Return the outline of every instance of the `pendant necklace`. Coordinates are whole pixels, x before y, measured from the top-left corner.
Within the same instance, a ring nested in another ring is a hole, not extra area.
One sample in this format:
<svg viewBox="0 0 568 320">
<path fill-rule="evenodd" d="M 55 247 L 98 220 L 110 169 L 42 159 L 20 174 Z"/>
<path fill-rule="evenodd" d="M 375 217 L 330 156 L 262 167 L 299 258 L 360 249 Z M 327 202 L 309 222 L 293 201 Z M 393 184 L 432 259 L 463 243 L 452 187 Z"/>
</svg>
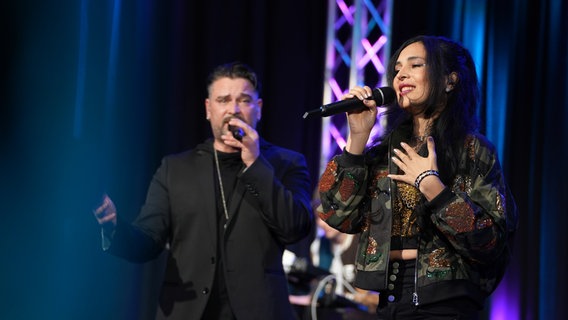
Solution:
<svg viewBox="0 0 568 320">
<path fill-rule="evenodd" d="M 221 176 L 219 161 L 217 153 L 217 151 L 214 147 L 214 155 L 216 167 L 220 189 L 224 213 L 226 219 L 226 223 L 224 224 L 224 228 L 226 228 L 229 218 L 228 211 L 225 198 L 223 184 Z"/>
<path fill-rule="evenodd" d="M 420 136 L 414 136 L 413 139 L 419 142 L 424 142 L 428 136 L 429 135 L 422 135 Z"/>
</svg>

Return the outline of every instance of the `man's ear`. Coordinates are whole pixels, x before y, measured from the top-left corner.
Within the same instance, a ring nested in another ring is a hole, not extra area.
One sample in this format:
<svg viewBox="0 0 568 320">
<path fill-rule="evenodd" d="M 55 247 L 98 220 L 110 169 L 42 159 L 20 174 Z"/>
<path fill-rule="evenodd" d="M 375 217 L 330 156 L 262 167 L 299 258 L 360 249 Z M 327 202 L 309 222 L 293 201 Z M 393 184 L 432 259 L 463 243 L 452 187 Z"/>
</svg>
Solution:
<svg viewBox="0 0 568 320">
<path fill-rule="evenodd" d="M 259 108 L 259 110 L 257 114 L 257 121 L 260 121 L 261 120 L 262 112 L 263 101 L 260 97 L 257 101 L 257 104 Z"/>
<path fill-rule="evenodd" d="M 205 106 L 206 116 L 206 120 L 208 120 L 209 121 L 211 117 L 211 114 L 209 110 L 210 106 L 209 105 L 210 102 L 209 99 L 205 99 Z"/>
</svg>

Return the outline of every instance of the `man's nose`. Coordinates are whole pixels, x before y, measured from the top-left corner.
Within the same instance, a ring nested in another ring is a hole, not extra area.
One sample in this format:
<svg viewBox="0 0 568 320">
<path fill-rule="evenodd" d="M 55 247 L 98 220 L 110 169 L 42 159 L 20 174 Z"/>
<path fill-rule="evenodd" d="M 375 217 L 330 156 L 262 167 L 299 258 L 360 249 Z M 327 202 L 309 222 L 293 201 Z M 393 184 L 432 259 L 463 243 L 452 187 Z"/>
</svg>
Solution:
<svg viewBox="0 0 568 320">
<path fill-rule="evenodd" d="M 240 107 L 238 102 L 236 101 L 235 101 L 230 104 L 228 112 L 232 114 L 239 114 L 240 112 Z"/>
</svg>

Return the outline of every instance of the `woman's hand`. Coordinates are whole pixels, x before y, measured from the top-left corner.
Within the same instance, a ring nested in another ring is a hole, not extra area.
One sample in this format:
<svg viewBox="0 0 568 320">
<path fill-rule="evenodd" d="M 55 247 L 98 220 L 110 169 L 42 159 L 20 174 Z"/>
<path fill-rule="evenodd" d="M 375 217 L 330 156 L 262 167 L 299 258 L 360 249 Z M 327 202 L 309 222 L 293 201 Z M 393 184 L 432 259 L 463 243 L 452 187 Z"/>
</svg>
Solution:
<svg viewBox="0 0 568 320">
<path fill-rule="evenodd" d="M 420 174 L 430 170 L 438 171 L 437 159 L 434 140 L 430 135 L 427 139 L 428 155 L 427 157 L 420 156 L 414 149 L 404 142 L 401 143 L 403 150 L 398 149 L 394 149 L 395 154 L 392 158 L 393 163 L 399 167 L 403 171 L 402 174 L 389 174 L 388 177 L 394 180 L 401 181 L 414 186 L 417 178 Z M 445 187 L 437 175 L 428 175 L 422 179 L 419 185 L 419 189 L 425 196 L 428 201 L 432 200 L 436 196 L 442 191 Z"/>
<path fill-rule="evenodd" d="M 360 110 L 348 112 L 347 117 L 349 129 L 349 134 L 346 148 L 348 152 L 355 154 L 361 154 L 364 150 L 372 129 L 376 123 L 377 113 L 377 104 L 372 98 L 372 89 L 367 86 L 362 87 L 357 86 L 350 89 L 349 93 L 346 94 L 342 99 L 353 99 L 353 98 L 361 100 L 367 108 Z"/>
<path fill-rule="evenodd" d="M 112 230 L 116 227 L 117 221 L 116 207 L 110 197 L 104 193 L 102 202 L 99 207 L 94 210 L 93 213 L 98 222 L 103 228 L 105 230 Z"/>
<path fill-rule="evenodd" d="M 377 107 L 376 103 L 372 98 L 372 89 L 367 86 L 361 87 L 357 86 L 350 89 L 350 91 L 343 98 L 344 100 L 356 98 L 362 101 L 367 108 L 362 110 L 352 111 L 347 113 L 349 126 L 351 134 L 370 133 L 376 121 L 377 111 Z"/>
</svg>

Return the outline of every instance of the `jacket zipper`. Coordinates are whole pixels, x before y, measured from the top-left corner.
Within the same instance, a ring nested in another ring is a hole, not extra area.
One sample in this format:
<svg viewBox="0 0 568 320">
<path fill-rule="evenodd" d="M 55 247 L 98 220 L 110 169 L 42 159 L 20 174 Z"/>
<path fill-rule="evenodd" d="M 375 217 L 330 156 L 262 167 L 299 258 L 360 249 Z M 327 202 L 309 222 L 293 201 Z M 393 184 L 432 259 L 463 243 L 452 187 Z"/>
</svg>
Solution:
<svg viewBox="0 0 568 320">
<path fill-rule="evenodd" d="M 418 270 L 418 261 L 419 261 L 418 257 L 420 250 L 420 236 L 418 236 L 417 239 L 418 246 L 417 251 L 417 256 L 415 261 L 414 280 L 414 290 L 412 300 L 414 305 L 417 306 L 420 304 L 419 301 L 418 290 L 417 286 Z"/>
<path fill-rule="evenodd" d="M 414 291 L 412 295 L 412 301 L 415 306 L 419 306 L 419 299 L 417 287 L 418 259 L 418 255 L 415 261 L 414 282 Z M 392 163 L 391 155 L 392 143 L 392 136 L 389 137 L 388 146 L 389 144 L 387 156 L 388 156 L 388 169 L 389 173 L 391 173 Z M 394 184 L 394 180 L 393 182 L 392 178 L 389 184 L 389 195 L 391 199 L 391 204 L 393 201 L 392 185 Z M 387 266 L 390 264 L 390 259 L 388 259 Z M 418 235 L 418 243 L 420 243 L 420 238 Z"/>
</svg>

